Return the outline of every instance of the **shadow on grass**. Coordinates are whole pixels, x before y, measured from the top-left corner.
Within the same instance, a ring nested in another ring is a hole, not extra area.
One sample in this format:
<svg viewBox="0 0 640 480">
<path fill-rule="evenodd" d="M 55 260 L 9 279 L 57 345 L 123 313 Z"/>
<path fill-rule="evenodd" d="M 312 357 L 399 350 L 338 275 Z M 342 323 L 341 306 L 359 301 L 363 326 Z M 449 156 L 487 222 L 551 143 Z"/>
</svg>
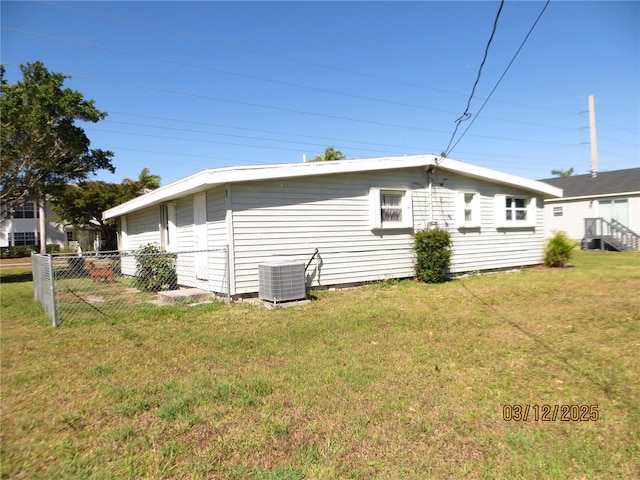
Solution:
<svg viewBox="0 0 640 480">
<path fill-rule="evenodd" d="M 26 273 L 14 274 L 4 274 L 0 276 L 0 283 L 16 283 L 29 282 L 33 281 L 33 276 L 31 271 Z"/>
</svg>

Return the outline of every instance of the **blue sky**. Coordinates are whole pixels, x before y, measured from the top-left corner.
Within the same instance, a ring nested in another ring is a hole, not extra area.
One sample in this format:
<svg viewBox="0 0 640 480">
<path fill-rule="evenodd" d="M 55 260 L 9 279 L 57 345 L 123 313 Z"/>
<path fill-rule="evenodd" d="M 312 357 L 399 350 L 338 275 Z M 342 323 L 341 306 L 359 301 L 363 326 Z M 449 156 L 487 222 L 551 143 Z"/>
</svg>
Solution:
<svg viewBox="0 0 640 480">
<path fill-rule="evenodd" d="M 114 182 L 135 177 L 146 165 L 166 184 L 206 168 L 267 163 L 301 162 L 304 154 L 311 159 L 332 144 L 350 158 L 441 152 L 447 148 L 458 117 L 464 112 L 500 5 L 499 1 L 469 2 L 1 2 L 1 56 L 9 83 L 21 78 L 18 65 L 39 60 L 50 70 L 72 76 L 64 84 L 95 100 L 97 107 L 109 113 L 107 120 L 84 126 L 93 147 L 114 150 L 116 173 L 101 172 L 94 178 Z M 462 124 L 449 157 L 534 179 L 550 177 L 552 169 L 575 167 L 576 173 L 588 173 L 590 166 L 588 95 L 595 95 L 600 171 L 639 167 L 640 159 L 640 2 L 551 2 L 501 82 L 479 115 L 475 116 L 502 75 L 545 5 L 544 1 L 505 2 L 478 86 L 471 102 L 471 120 Z"/>
</svg>

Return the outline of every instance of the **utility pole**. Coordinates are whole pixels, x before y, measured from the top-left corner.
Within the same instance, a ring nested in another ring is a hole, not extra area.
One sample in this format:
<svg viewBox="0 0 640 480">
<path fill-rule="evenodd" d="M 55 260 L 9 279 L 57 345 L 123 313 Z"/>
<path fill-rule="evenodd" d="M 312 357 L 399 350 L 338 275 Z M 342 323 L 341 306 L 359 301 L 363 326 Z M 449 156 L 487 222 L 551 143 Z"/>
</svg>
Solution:
<svg viewBox="0 0 640 480">
<path fill-rule="evenodd" d="M 597 141 L 596 129 L 595 114 L 595 103 L 594 96 L 592 95 L 588 96 L 589 105 L 589 120 L 590 134 L 591 156 L 591 176 L 596 178 L 598 171 L 598 164 Z"/>
</svg>

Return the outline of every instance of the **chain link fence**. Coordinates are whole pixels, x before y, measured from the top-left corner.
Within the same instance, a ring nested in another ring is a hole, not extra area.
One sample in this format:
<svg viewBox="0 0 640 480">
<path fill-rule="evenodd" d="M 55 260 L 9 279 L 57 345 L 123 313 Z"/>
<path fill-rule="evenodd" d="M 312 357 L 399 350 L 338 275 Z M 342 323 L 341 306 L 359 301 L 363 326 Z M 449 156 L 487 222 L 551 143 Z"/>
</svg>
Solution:
<svg viewBox="0 0 640 480">
<path fill-rule="evenodd" d="M 148 315 L 156 308 L 168 305 L 178 306 L 201 302 L 217 297 L 230 301 L 229 263 L 227 247 L 217 249 L 177 252 L 150 251 L 140 252 L 102 252 L 94 254 L 64 254 L 32 255 L 34 290 L 35 299 L 42 304 L 44 310 L 54 326 L 72 322 L 137 315 Z"/>
</svg>

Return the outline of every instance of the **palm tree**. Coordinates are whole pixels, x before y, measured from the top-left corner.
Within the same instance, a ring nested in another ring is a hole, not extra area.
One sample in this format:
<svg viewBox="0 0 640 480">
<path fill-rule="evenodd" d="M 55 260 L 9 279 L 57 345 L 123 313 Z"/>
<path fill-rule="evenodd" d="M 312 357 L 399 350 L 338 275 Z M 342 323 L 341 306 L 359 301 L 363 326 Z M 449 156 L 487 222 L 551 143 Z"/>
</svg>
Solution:
<svg viewBox="0 0 640 480">
<path fill-rule="evenodd" d="M 326 148 L 324 153 L 315 157 L 314 161 L 328 161 L 341 160 L 346 159 L 345 155 L 340 151 L 336 150 L 334 146 L 329 146 L 331 147 Z"/>
<path fill-rule="evenodd" d="M 560 169 L 555 169 L 551 171 L 551 174 L 555 176 L 563 177 L 567 177 L 573 175 L 574 171 L 574 168 L 572 167 L 567 170 L 564 169 L 564 167 Z"/>
</svg>

